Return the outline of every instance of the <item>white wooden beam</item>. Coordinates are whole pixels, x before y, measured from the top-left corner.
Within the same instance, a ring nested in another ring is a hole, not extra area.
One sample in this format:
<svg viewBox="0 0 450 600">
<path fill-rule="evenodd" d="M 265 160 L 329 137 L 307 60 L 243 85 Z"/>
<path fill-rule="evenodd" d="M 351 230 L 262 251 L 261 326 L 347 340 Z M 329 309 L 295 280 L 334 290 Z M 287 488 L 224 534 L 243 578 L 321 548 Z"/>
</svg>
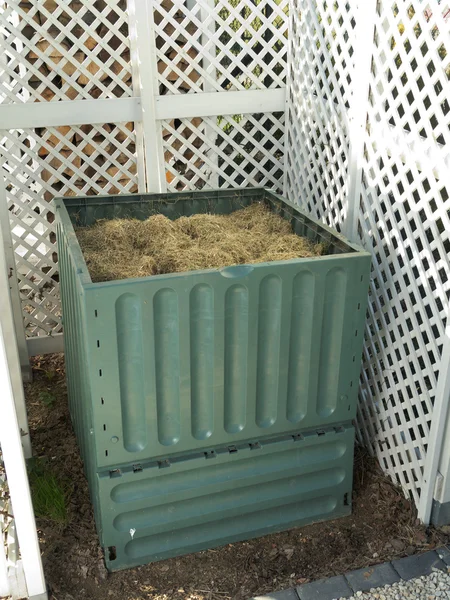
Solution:
<svg viewBox="0 0 450 600">
<path fill-rule="evenodd" d="M 84 100 L 54 102 L 5 104 L 0 105 L 0 130 L 4 130 L 71 125 L 78 125 L 102 123 L 112 123 L 134 121 L 139 121 L 141 117 L 140 98 L 134 97 L 129 98 Z"/>
<path fill-rule="evenodd" d="M 25 104 L 0 104 L 0 130 L 4 130 L 93 124 L 112 122 L 142 121 L 142 100 L 139 96 L 127 98 L 67 101 Z M 155 96 L 155 119 L 159 120 L 205 116 L 241 114 L 284 111 L 286 92 L 285 87 L 265 90 L 231 91 L 173 95 Z"/>
<path fill-rule="evenodd" d="M 274 112 L 284 112 L 286 92 L 285 87 L 265 90 L 231 91 L 161 96 L 156 97 L 156 115 L 157 119 L 189 118 L 222 115 Z"/>
<path fill-rule="evenodd" d="M 34 356 L 51 353 L 64 352 L 63 332 L 48 336 L 38 336 L 27 338 L 27 347 L 29 357 Z"/>
</svg>

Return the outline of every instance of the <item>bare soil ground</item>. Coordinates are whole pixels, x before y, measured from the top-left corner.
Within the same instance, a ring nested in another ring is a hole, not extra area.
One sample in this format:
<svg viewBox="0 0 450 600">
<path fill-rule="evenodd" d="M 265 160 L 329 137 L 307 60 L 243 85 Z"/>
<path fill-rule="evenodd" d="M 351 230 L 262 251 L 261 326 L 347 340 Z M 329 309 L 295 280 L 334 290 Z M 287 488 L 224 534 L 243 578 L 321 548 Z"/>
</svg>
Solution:
<svg viewBox="0 0 450 600">
<path fill-rule="evenodd" d="M 448 536 L 442 531 L 424 528 L 417 520 L 415 508 L 383 474 L 375 460 L 357 448 L 355 464 L 355 479 L 352 516 L 264 537 L 112 574 L 107 573 L 96 533 L 88 489 L 68 412 L 63 355 L 50 355 L 33 361 L 34 382 L 25 386 L 33 447 L 37 462 L 42 462 L 60 482 L 67 495 L 67 517 L 58 521 L 40 516 L 37 520 L 46 576 L 55 600 L 232 600 L 241 600 L 272 591 L 288 588 L 304 582 L 427 550 L 447 542 Z"/>
</svg>

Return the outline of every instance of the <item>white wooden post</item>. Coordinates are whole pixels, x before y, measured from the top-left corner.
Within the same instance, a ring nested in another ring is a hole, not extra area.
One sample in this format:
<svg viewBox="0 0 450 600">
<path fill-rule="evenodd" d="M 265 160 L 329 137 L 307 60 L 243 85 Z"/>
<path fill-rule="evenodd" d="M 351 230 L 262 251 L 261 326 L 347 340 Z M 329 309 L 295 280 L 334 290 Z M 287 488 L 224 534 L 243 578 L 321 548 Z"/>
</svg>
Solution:
<svg viewBox="0 0 450 600">
<path fill-rule="evenodd" d="M 0 226 L 2 230 L 3 242 L 7 264 L 8 278 L 12 304 L 18 349 L 23 376 L 25 381 L 31 381 L 31 370 L 27 347 L 22 310 L 19 293 L 15 259 L 9 219 L 9 212 L 7 208 L 7 202 L 3 184 L 2 182 L 0 194 Z"/>
<path fill-rule="evenodd" d="M 141 105 L 141 84 L 139 70 L 139 63 L 138 46 L 136 24 L 135 19 L 131 17 L 134 16 L 134 5 L 130 1 L 127 6 L 129 14 L 129 30 L 130 52 L 130 59 L 132 71 L 132 79 L 133 95 L 138 98 Z M 137 161 L 138 193 L 146 193 L 146 187 L 145 157 L 144 144 L 144 127 L 141 119 L 134 123 L 136 135 L 136 153 Z"/>
<path fill-rule="evenodd" d="M 29 598 L 35 600 L 47 600 L 46 586 L 42 566 L 35 522 L 22 446 L 21 434 L 15 410 L 13 389 L 9 371 L 3 325 L 0 323 L 0 391 L 2 399 L 2 417 L 0 421 L 0 440 L 2 452 L 16 525 L 25 577 Z M 0 292 L 4 297 L 9 293 L 6 284 L 6 274 L 2 267 L 0 279 Z M 16 361 L 18 365 L 18 356 L 16 352 Z"/>
<path fill-rule="evenodd" d="M 216 150 L 217 134 L 213 127 L 205 123 L 205 136 L 208 141 L 209 148 L 207 154 L 210 161 L 216 167 L 216 171 L 211 171 L 208 180 L 209 185 L 213 188 L 219 188 L 218 163 L 218 155 Z M 215 0 L 207 0 L 208 9 L 202 5 L 200 15 L 202 23 L 207 23 L 207 26 L 204 30 L 201 39 L 201 44 L 204 49 L 207 46 L 209 39 L 215 35 L 215 20 L 210 14 L 214 15 L 215 4 Z M 216 91 L 214 84 L 209 80 L 206 77 L 202 88 L 205 93 Z M 217 70 L 208 59 L 203 58 L 202 67 L 206 72 L 211 65 L 213 66 L 213 74 Z M 208 51 L 214 56 L 216 46 L 212 46 Z"/>
<path fill-rule="evenodd" d="M 2 233 L 4 228 L 0 227 L 0 304 L 1 308 L 0 329 L 0 395 L 1 399 L 0 442 L 14 514 L 29 598 L 36 600 L 47 600 L 47 595 L 31 499 L 22 444 L 22 437 L 16 412 L 15 400 L 20 410 L 25 408 L 20 372 L 20 365 L 14 330 L 14 325 L 9 290 L 7 266 Z M 5 202 L 3 181 L 0 183 L 0 203 Z M 17 392 L 20 398 L 14 398 Z"/>
<path fill-rule="evenodd" d="M 213 17 L 215 8 L 215 4 L 214 0 L 205 0 L 205 3 L 200 3 L 200 10 L 199 19 L 202 24 L 207 23 L 206 27 L 202 32 L 200 39 L 200 44 L 204 53 L 209 40 L 215 35 L 215 20 Z M 204 127 L 205 137 L 208 142 L 209 147 L 207 153 L 209 160 L 217 169 L 212 169 L 208 176 L 208 183 L 213 188 L 218 188 L 219 184 L 218 167 L 218 155 L 215 149 L 217 138 L 217 133 L 212 127 L 205 123 Z M 216 88 L 212 82 L 206 76 L 203 83 L 203 92 L 208 93 L 217 92 Z M 193 11 L 197 5 L 197 0 L 186 0 L 186 6 L 188 10 Z M 202 69 L 206 72 L 213 63 L 206 58 L 202 58 Z M 200 103 L 197 103 L 198 110 L 198 114 L 193 116 L 197 117 L 205 116 L 201 110 Z M 214 55 L 216 46 L 212 46 L 209 50 L 209 53 Z M 197 96 L 196 100 L 202 100 Z M 187 101 L 191 100 L 188 95 Z M 214 66 L 213 71 L 216 71 Z"/>
<path fill-rule="evenodd" d="M 3 177 L 0 182 L 0 265 L 2 281 L 2 294 L 0 294 L 0 320 L 5 337 L 8 341 L 6 347 L 8 362 L 10 366 L 10 375 L 12 383 L 17 416 L 22 437 L 22 441 L 25 457 L 29 458 L 32 454 L 22 380 L 23 372 L 27 373 L 25 379 L 29 380 L 31 375 L 24 329 L 22 311 L 17 284 L 17 279 L 14 255 L 12 244 L 9 218 Z M 19 361 L 15 360 L 19 352 Z"/>
<path fill-rule="evenodd" d="M 432 420 L 421 488 L 420 500 L 418 508 L 418 518 L 427 526 L 430 522 L 434 495 L 441 506 L 447 505 L 446 509 L 450 511 L 450 415 L 449 411 L 450 395 L 450 313 L 447 318 L 447 322 L 434 404 Z M 435 486 L 438 480 L 440 486 Z"/>
<path fill-rule="evenodd" d="M 156 98 L 158 94 L 156 47 L 156 40 L 152 4 L 151 0 L 129 0 L 128 5 L 129 21 L 133 67 L 133 84 L 135 92 L 139 92 L 142 111 L 143 144 L 145 153 L 145 167 L 148 192 L 166 193 L 166 184 L 161 122 L 156 119 Z"/>
<path fill-rule="evenodd" d="M 8 572 L 6 556 L 4 543 L 3 536 L 3 519 L 0 514 L 0 597 L 6 596 L 10 596 L 10 588 L 8 578 Z M 0 509 L 3 507 L 0 501 Z M 1 477 L 0 479 L 0 487 L 1 485 Z"/>
<path fill-rule="evenodd" d="M 33 510 L 21 440 L 21 436 L 15 410 L 13 391 L 8 366 L 3 328 L 0 323 L 0 389 L 2 400 L 2 417 L 0 421 L 0 441 L 14 515 L 29 598 L 35 600 L 47 600 L 46 588 L 41 559 Z M 2 268 L 2 281 L 0 287 L 0 292 L 7 293 L 7 288 L 3 287 L 5 276 Z M 18 363 L 18 357 L 16 353 L 16 360 Z"/>
<path fill-rule="evenodd" d="M 283 187 L 283 196 L 294 203 L 294 199 L 288 197 L 288 152 L 287 145 L 289 142 L 291 132 L 288 127 L 292 127 L 291 118 L 292 112 L 291 114 L 290 82 L 294 71 L 292 63 L 295 58 L 293 55 L 293 40 L 294 18 L 298 18 L 298 14 L 296 15 L 292 0 L 289 3 L 289 8 L 287 44 L 286 71 L 286 91 L 284 104 L 285 126 L 284 149 Z"/>
<path fill-rule="evenodd" d="M 359 0 L 357 4 L 354 54 L 355 58 L 355 66 L 352 76 L 352 94 L 350 102 L 349 119 L 349 135 L 350 141 L 348 206 L 344 232 L 350 240 L 357 241 L 357 229 L 362 183 L 362 173 L 364 157 L 364 142 L 368 109 L 371 68 L 377 0 Z"/>
</svg>

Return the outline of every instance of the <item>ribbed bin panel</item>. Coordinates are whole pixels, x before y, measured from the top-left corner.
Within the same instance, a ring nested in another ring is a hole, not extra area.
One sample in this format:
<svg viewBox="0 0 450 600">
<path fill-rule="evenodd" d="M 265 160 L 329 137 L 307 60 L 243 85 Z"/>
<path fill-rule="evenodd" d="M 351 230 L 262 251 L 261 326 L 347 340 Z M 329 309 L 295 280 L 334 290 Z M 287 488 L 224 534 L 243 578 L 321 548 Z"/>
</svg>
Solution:
<svg viewBox="0 0 450 600">
<path fill-rule="evenodd" d="M 87 313 L 89 317 L 88 344 L 91 359 L 89 364 L 97 448 L 97 465 L 105 467 L 254 438 L 348 421 L 355 417 L 367 279 L 367 262 L 364 257 L 333 256 L 314 261 L 256 265 L 253 269 L 234 267 L 233 277 L 214 271 L 147 278 L 94 285 L 86 290 Z"/>
<path fill-rule="evenodd" d="M 98 503 L 101 515 L 102 542 L 105 548 L 108 569 L 114 570 L 155 561 L 326 519 L 350 515 L 354 432 L 352 427 L 316 432 L 308 432 L 302 437 L 283 436 L 265 442 L 235 446 L 232 452 L 226 447 L 207 453 L 159 464 L 151 463 L 137 471 L 131 467 L 120 471 L 103 472 L 98 475 Z"/>
</svg>

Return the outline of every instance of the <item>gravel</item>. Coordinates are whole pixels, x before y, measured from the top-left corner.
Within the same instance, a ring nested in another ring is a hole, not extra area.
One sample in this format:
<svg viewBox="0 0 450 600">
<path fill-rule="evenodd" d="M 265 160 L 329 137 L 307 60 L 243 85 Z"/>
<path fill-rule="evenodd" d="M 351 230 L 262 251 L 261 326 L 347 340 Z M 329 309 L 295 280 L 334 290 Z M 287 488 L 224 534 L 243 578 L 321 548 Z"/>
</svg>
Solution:
<svg viewBox="0 0 450 600">
<path fill-rule="evenodd" d="M 430 575 L 407 581 L 402 581 L 379 588 L 373 589 L 368 592 L 358 592 L 348 600 L 439 600 L 450 599 L 450 574 L 437 570 Z"/>
</svg>

